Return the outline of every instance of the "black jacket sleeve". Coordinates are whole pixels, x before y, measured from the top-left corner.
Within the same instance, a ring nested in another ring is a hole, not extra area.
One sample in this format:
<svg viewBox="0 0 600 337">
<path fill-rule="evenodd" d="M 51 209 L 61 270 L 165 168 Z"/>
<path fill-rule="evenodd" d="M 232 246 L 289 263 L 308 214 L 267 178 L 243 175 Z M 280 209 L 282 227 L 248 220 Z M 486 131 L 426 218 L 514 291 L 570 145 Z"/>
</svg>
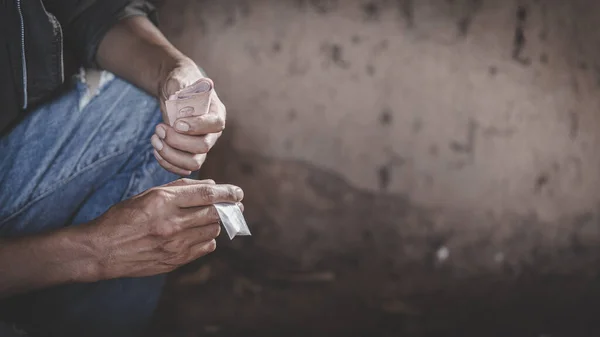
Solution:
<svg viewBox="0 0 600 337">
<path fill-rule="evenodd" d="M 147 16 L 157 25 L 156 9 L 149 2 L 140 0 L 43 0 L 47 11 L 53 14 L 61 24 L 66 45 L 75 55 L 84 67 L 97 67 L 95 58 L 98 47 L 102 39 L 112 26 L 120 20 L 131 16 L 142 15 Z"/>
</svg>

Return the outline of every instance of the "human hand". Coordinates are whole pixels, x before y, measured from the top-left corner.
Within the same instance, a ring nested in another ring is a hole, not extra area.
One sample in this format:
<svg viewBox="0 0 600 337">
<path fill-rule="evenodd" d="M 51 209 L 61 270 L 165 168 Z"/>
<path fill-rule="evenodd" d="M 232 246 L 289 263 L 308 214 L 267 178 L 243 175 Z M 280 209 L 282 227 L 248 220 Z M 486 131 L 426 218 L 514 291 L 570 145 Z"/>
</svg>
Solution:
<svg viewBox="0 0 600 337">
<path fill-rule="evenodd" d="M 180 179 L 169 184 L 151 189 L 130 199 L 119 203 L 112 207 L 103 215 L 82 228 L 89 240 L 94 256 L 98 257 L 97 269 L 93 281 L 124 277 L 140 277 L 166 273 L 214 251 L 216 247 L 215 239 L 220 233 L 219 216 L 213 204 L 223 202 L 236 203 L 242 208 L 243 191 L 239 187 L 231 185 L 217 185 L 214 181 L 208 180 L 200 181 L 188 179 Z"/>
<path fill-rule="evenodd" d="M 190 175 L 192 171 L 199 170 L 205 160 L 207 152 L 213 147 L 225 128 L 226 108 L 212 88 L 212 81 L 209 80 L 211 87 L 210 104 L 207 110 L 202 115 L 179 118 L 175 122 L 173 127 L 165 123 L 159 124 L 156 128 L 151 140 L 154 150 L 154 155 L 162 167 L 169 171 L 182 176 Z M 204 77 L 198 67 L 192 60 L 187 59 L 179 62 L 171 71 L 167 72 L 160 84 L 160 95 L 161 109 L 166 112 L 166 107 L 165 103 L 169 96 Z"/>
</svg>

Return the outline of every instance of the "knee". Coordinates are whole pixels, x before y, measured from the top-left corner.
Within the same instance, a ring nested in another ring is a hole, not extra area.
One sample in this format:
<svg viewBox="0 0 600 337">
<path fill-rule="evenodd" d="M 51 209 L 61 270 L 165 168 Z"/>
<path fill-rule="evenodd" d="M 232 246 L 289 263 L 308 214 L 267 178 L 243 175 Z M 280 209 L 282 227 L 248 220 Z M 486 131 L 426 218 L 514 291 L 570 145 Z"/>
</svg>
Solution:
<svg viewBox="0 0 600 337">
<path fill-rule="evenodd" d="M 103 123 L 107 124 L 114 132 L 118 132 L 121 137 L 135 137 L 129 141 L 144 137 L 148 138 L 152 135 L 155 125 L 161 121 L 162 116 L 158 99 L 130 83 L 105 71 L 99 72 L 83 72 L 78 76 L 79 100 L 79 110 L 88 110 L 92 114 L 105 116 Z M 84 116 L 89 114 L 84 112 Z"/>
</svg>

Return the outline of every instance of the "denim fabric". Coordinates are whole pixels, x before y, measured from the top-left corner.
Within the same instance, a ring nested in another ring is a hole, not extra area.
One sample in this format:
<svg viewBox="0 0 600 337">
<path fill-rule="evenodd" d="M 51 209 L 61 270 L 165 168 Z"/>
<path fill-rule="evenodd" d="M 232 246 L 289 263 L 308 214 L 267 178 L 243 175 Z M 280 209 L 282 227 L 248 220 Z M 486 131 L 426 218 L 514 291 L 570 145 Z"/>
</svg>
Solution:
<svg viewBox="0 0 600 337">
<path fill-rule="evenodd" d="M 87 94 L 87 86 L 81 81 L 74 81 L 72 89 L 52 102 L 37 109 L 0 141 L 0 237 L 7 238 L 32 234 L 87 222 L 99 216 L 114 204 L 154 186 L 165 184 L 178 178 L 160 167 L 154 158 L 149 140 L 161 118 L 158 101 L 131 85 L 116 78 L 101 86 L 97 95 L 84 105 L 79 104 Z M 40 291 L 4 301 L 2 309 L 12 322 L 16 322 L 33 336 L 135 336 L 147 325 L 157 304 L 164 281 L 164 276 L 118 279 L 94 283 L 66 285 Z"/>
</svg>

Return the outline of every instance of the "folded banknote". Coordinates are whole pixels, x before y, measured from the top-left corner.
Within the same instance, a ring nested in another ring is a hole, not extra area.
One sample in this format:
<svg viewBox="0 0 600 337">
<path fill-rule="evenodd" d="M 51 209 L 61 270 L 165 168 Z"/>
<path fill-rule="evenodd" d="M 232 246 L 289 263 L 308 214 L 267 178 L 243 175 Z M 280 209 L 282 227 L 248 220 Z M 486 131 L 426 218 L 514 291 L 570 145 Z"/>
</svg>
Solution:
<svg viewBox="0 0 600 337">
<path fill-rule="evenodd" d="M 213 88 L 212 81 L 206 78 L 202 78 L 191 85 L 184 88 L 171 95 L 165 102 L 166 107 L 166 111 L 163 112 L 163 118 L 166 123 L 172 126 L 178 118 L 196 116 L 207 113 L 210 105 Z"/>
</svg>

